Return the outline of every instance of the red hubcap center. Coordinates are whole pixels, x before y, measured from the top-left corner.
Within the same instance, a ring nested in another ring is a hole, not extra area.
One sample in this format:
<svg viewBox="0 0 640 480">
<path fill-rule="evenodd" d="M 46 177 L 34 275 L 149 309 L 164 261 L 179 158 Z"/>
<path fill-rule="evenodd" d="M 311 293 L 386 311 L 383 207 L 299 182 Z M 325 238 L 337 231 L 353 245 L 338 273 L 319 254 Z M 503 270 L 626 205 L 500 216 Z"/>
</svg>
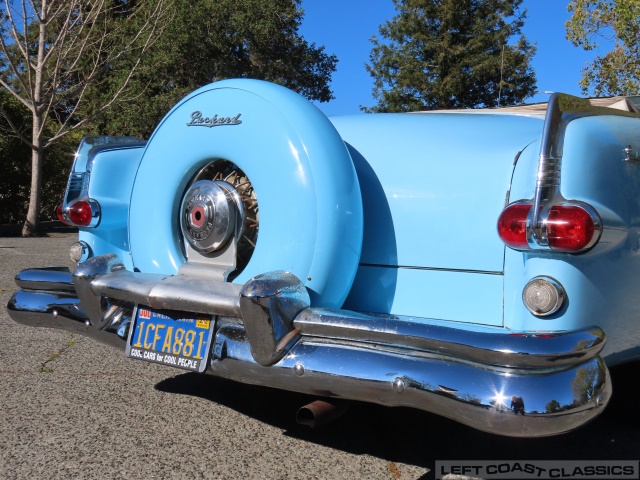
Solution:
<svg viewBox="0 0 640 480">
<path fill-rule="evenodd" d="M 190 215 L 191 219 L 191 223 L 196 227 L 201 227 L 205 223 L 205 219 L 206 215 L 203 207 L 197 204 L 192 210 Z"/>
</svg>

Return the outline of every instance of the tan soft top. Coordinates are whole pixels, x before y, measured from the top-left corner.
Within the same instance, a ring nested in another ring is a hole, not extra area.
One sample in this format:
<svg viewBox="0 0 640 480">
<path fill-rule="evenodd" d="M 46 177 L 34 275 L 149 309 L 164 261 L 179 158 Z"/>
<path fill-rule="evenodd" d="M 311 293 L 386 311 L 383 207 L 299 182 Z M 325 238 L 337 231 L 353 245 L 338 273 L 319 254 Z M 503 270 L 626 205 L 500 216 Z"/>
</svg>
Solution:
<svg viewBox="0 0 640 480">
<path fill-rule="evenodd" d="M 476 109 L 463 109 L 441 110 L 436 110 L 416 112 L 414 113 L 433 113 L 456 112 L 479 113 L 501 113 L 508 114 L 510 113 L 528 115 L 544 115 L 547 109 L 548 102 L 540 102 L 542 103 L 526 104 L 511 106 L 494 108 Z M 611 108 L 640 114 L 640 96 L 624 97 L 626 96 L 615 96 L 617 97 L 595 98 L 590 98 L 589 101 L 594 106 Z"/>
</svg>

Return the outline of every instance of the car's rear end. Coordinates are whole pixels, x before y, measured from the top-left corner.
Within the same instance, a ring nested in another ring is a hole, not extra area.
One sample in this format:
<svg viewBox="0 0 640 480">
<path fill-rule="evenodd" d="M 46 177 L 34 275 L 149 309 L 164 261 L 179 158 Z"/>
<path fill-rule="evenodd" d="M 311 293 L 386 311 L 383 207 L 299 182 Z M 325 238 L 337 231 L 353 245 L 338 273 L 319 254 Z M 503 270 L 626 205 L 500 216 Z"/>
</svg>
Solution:
<svg viewBox="0 0 640 480">
<path fill-rule="evenodd" d="M 68 222 L 75 201 L 88 203 L 75 255 L 79 263 L 74 272 L 42 269 L 21 272 L 16 280 L 20 288 L 8 306 L 13 319 L 26 324 L 69 329 L 122 347 L 131 357 L 256 384 L 315 394 L 424 409 L 487 431 L 512 436 L 544 436 L 571 430 L 596 416 L 611 397 L 610 383 L 601 352 L 608 336 L 608 353 L 628 356 L 634 341 L 623 327 L 635 307 L 629 295 L 637 249 L 636 155 L 640 120 L 605 111 L 593 117 L 553 110 L 564 97 L 555 97 L 547 113 L 441 113 L 364 116 L 327 119 L 303 100 L 280 87 L 253 81 L 228 81 L 206 87 L 188 97 L 167 115 L 148 143 L 96 148 L 89 152 L 91 170 L 84 194 L 64 203 L 62 217 Z M 508 411 L 511 396 L 525 403 L 518 416 Z M 580 103 L 579 112 L 594 112 Z M 635 151 L 623 156 L 628 143 Z"/>
</svg>

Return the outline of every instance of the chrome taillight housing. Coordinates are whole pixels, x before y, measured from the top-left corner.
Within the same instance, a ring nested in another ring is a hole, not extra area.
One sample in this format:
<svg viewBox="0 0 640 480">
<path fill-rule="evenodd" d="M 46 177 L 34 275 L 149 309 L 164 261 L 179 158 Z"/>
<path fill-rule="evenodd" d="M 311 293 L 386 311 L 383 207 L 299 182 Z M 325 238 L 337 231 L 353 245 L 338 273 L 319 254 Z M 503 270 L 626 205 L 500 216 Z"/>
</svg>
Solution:
<svg viewBox="0 0 640 480">
<path fill-rule="evenodd" d="M 56 216 L 65 224 L 81 227 L 95 227 L 99 224 L 101 216 L 100 204 L 95 199 L 86 198 L 76 200 L 65 207 L 61 203 L 56 210 Z"/>
<path fill-rule="evenodd" d="M 517 250 L 549 250 L 559 252 L 579 253 L 588 250 L 597 244 L 602 234 L 602 223 L 598 212 L 591 206 L 581 201 L 565 199 L 560 188 L 565 135 L 568 126 L 572 121 L 591 116 L 602 115 L 602 109 L 593 107 L 588 100 L 554 92 L 550 97 L 544 121 L 534 194 L 532 199 L 513 203 L 507 206 L 500 215 L 498 222 L 498 234 L 505 244 Z M 612 109 L 606 115 L 625 114 Z"/>
<path fill-rule="evenodd" d="M 109 149 L 145 145 L 140 139 L 133 137 L 87 136 L 82 139 L 75 155 L 75 159 L 69 177 L 62 204 L 56 208 L 56 217 L 66 224 L 81 227 L 96 227 L 100 222 L 102 214 L 100 204 L 93 198 L 90 189 L 91 174 L 96 155 L 101 152 Z"/>
<path fill-rule="evenodd" d="M 592 248 L 599 240 L 602 229 L 600 217 L 593 207 L 581 202 L 565 202 L 548 207 L 540 216 L 542 220 L 536 227 L 533 222 L 533 204 L 529 202 L 516 202 L 506 207 L 499 216 L 497 228 L 501 240 L 508 246 L 517 250 L 528 250 L 541 249 L 559 252 L 578 253 Z"/>
</svg>

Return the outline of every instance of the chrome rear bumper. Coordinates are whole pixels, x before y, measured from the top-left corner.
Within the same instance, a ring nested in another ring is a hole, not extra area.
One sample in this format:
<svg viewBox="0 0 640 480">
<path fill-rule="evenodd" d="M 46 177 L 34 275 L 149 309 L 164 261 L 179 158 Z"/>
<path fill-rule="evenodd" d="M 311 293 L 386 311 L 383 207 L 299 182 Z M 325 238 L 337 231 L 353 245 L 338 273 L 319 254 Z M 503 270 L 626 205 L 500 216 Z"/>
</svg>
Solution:
<svg viewBox="0 0 640 480">
<path fill-rule="evenodd" d="M 559 434 L 580 426 L 598 415 L 611 397 L 611 384 L 606 366 L 598 355 L 604 345 L 604 334 L 598 327 L 572 332 L 534 335 L 503 332 L 475 332 L 436 325 L 427 320 L 387 315 L 376 316 L 341 310 L 310 309 L 306 292 L 291 274 L 278 273 L 259 276 L 242 286 L 230 284 L 220 285 L 204 280 L 131 273 L 124 270 L 111 258 L 100 263 L 85 262 L 90 268 L 72 273 L 64 269 L 40 269 L 23 271 L 15 278 L 19 288 L 8 304 L 9 315 L 17 322 L 33 326 L 61 328 L 125 349 L 129 319 L 123 312 L 134 302 L 164 308 L 185 309 L 218 315 L 208 373 L 242 382 L 329 397 L 336 397 L 396 406 L 407 406 L 439 414 L 478 429 L 501 435 L 531 437 Z M 512 395 L 524 398 L 526 415 L 516 415 L 507 408 Z M 95 316 L 99 306 L 103 316 Z M 550 405 L 561 407 L 548 411 Z"/>
</svg>

